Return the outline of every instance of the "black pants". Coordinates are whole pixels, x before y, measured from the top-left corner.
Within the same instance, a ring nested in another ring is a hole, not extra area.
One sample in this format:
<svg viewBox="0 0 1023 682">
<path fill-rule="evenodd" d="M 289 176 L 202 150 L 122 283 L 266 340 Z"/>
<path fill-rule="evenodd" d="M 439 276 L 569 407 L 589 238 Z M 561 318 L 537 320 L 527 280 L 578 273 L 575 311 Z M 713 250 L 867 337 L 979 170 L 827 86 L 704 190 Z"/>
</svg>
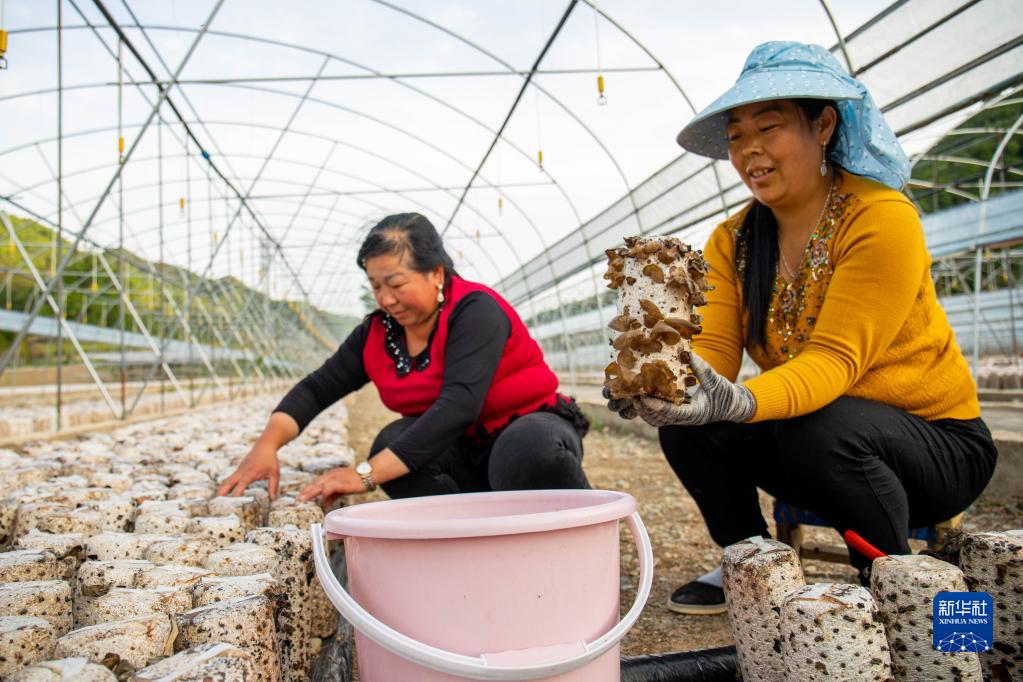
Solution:
<svg viewBox="0 0 1023 682">
<path fill-rule="evenodd" d="M 422 468 L 380 486 L 392 498 L 400 498 L 466 492 L 537 489 L 567 489 L 590 488 L 581 465 L 583 455 L 582 440 L 572 424 L 564 418 L 550 412 L 536 412 L 519 417 L 510 423 L 489 447 L 472 446 L 462 438 Z M 377 436 L 372 446 L 370 456 L 382 450 L 415 421 L 416 417 L 406 417 L 388 424 Z"/>
<path fill-rule="evenodd" d="M 767 527 L 758 503 L 757 486 L 785 502 L 816 513 L 840 532 L 851 528 L 884 553 L 909 554 L 908 529 L 939 523 L 965 510 L 981 493 L 993 474 L 997 453 L 989 431 L 981 419 L 926 421 L 896 408 L 863 399 L 843 397 L 816 412 L 793 419 L 747 424 L 720 422 L 698 427 L 668 427 L 659 429 L 660 445 L 679 479 L 698 504 L 713 540 L 722 547 L 753 535 L 767 536 Z M 851 551 L 852 564 L 859 570 L 869 565 L 864 555 Z"/>
</svg>

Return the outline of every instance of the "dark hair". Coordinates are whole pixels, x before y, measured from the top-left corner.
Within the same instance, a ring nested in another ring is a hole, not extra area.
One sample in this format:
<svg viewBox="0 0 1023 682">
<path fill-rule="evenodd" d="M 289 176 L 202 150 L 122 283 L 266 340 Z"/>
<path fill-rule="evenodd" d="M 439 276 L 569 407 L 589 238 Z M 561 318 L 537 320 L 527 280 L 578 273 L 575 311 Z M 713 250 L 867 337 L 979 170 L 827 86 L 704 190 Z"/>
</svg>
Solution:
<svg viewBox="0 0 1023 682">
<path fill-rule="evenodd" d="M 743 305 L 748 314 L 747 339 L 755 345 L 766 347 L 766 326 L 773 290 L 779 256 L 777 221 L 770 209 L 754 199 L 741 227 L 736 255 L 745 259 L 742 287 Z M 808 124 L 818 120 L 826 107 L 832 107 L 836 115 L 835 130 L 826 147 L 826 155 L 830 158 L 838 142 L 838 131 L 841 120 L 835 102 L 821 99 L 796 99 L 792 100 L 803 113 Z"/>
<path fill-rule="evenodd" d="M 439 265 L 443 266 L 446 278 L 456 274 L 452 260 L 444 248 L 441 237 L 431 222 L 423 215 L 416 213 L 402 213 L 388 216 L 371 228 L 361 245 L 357 257 L 357 265 L 365 271 L 367 260 L 380 255 L 396 255 L 400 257 L 407 252 L 409 256 L 408 263 L 412 270 L 422 273 L 429 272 Z"/>
</svg>

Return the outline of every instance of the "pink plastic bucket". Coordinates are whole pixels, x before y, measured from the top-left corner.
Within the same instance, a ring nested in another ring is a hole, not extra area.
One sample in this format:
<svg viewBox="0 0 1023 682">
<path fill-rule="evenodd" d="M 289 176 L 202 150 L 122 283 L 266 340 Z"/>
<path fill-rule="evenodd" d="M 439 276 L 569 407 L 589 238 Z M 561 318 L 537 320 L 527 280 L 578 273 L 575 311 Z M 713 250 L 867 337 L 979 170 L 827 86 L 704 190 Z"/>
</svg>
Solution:
<svg viewBox="0 0 1023 682">
<path fill-rule="evenodd" d="M 560 490 L 462 494 L 371 503 L 335 510 L 312 528 L 316 572 L 333 604 L 354 627 L 362 682 L 543 679 L 564 682 L 620 681 L 618 643 L 641 613 L 652 584 L 652 552 L 633 497 L 625 493 L 591 490 Z M 640 579 L 635 603 L 619 623 L 619 522 L 622 518 L 628 523 L 639 553 Z M 323 540 L 344 538 L 351 595 L 344 590 L 330 570 Z"/>
</svg>

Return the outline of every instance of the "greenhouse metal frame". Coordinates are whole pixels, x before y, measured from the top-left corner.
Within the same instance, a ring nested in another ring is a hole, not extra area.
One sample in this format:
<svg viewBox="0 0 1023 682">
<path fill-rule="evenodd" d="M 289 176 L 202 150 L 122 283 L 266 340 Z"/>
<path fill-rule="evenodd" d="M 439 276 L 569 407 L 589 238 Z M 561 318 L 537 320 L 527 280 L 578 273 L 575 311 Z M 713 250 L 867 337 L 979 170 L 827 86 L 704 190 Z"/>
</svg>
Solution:
<svg viewBox="0 0 1023 682">
<path fill-rule="evenodd" d="M 56 425 L 59 431 L 69 367 L 83 368 L 115 420 L 129 418 L 147 391 L 176 394 L 183 405 L 195 405 L 210 393 L 228 397 L 246 383 L 294 379 L 321 362 L 345 336 L 361 280 L 353 255 L 372 220 L 403 209 L 423 212 L 441 230 L 461 272 L 494 287 L 517 307 L 566 384 L 600 380 L 607 358 L 607 321 L 615 309 L 601 278 L 605 251 L 630 234 L 673 235 L 700 247 L 716 224 L 750 198 L 727 164 L 685 153 L 666 140 L 657 166 L 637 174 L 638 161 L 623 158 L 616 130 L 580 107 L 576 84 L 599 76 L 599 99 L 605 99 L 604 75 L 672 99 L 681 124 L 698 109 L 679 78 L 607 3 L 571 0 L 547 17 L 533 57 L 514 59 L 433 17 L 387 0 L 359 0 L 369 13 L 462 54 L 465 68 L 389 70 L 336 49 L 231 28 L 223 0 L 208 2 L 199 21 L 171 24 L 146 21 L 139 0 L 55 0 L 52 24 L 9 26 L 9 73 L 23 65 L 15 44 L 47 44 L 51 61 L 33 67 L 51 78 L 21 89 L 0 88 L 0 112 L 54 106 L 54 126 L 45 135 L 7 124 L 0 152 L 0 253 L 7 253 L 0 285 L 0 330 L 12 336 L 0 360 L 0 381 L 17 366 L 28 338 L 53 341 Z M 805 2 L 831 30 L 832 53 L 869 87 L 914 161 L 909 192 L 921 208 L 942 302 L 976 368 L 983 353 L 1019 358 L 1018 280 L 1023 236 L 1023 170 L 1019 166 L 1023 102 L 1023 36 L 1020 9 L 1010 0 L 896 1 L 851 31 L 837 20 L 833 1 Z M 212 39 L 238 53 L 293 59 L 305 69 L 223 75 L 206 72 L 204 45 Z M 544 159 L 543 151 L 572 136 L 565 155 L 585 149 L 603 191 L 580 202 L 578 188 L 591 180 Z M 439 125 L 435 136 L 406 124 L 419 108 L 400 112 L 346 92 L 382 92 L 451 119 L 461 136 Z M 500 84 L 504 105 L 482 116 L 476 102 L 441 92 L 443 84 Z M 576 43 L 585 20 L 596 38 L 596 63 L 568 58 L 558 41 Z M 66 119 L 101 101 L 115 110 L 114 120 L 69 126 Z M 231 106 L 246 99 L 273 104 L 275 122 L 256 107 L 231 112 Z M 84 78 L 78 60 L 105 67 L 116 79 Z M 1010 122 L 994 126 L 969 124 L 990 113 L 1009 114 Z M 118 153 L 83 163 L 113 138 Z M 609 51 L 632 59 L 602 64 L 601 38 Z M 559 121 L 554 141 L 540 142 L 549 120 Z M 319 117 L 337 116 L 344 126 L 310 125 Z M 207 113 L 215 98 L 225 112 Z M 957 168 L 952 181 L 936 177 Z"/>
</svg>

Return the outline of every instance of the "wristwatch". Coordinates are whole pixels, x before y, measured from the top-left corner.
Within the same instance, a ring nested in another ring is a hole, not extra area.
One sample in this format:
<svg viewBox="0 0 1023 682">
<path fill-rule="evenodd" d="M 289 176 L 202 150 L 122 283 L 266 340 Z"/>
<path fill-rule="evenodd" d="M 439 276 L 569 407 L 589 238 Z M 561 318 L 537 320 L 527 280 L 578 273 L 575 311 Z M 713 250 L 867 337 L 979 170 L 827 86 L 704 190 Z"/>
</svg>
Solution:
<svg viewBox="0 0 1023 682">
<path fill-rule="evenodd" d="M 356 466 L 355 471 L 361 478 L 366 488 L 367 493 L 376 490 L 377 486 L 372 477 L 373 468 L 371 463 L 367 460 L 362 462 Z"/>
</svg>

